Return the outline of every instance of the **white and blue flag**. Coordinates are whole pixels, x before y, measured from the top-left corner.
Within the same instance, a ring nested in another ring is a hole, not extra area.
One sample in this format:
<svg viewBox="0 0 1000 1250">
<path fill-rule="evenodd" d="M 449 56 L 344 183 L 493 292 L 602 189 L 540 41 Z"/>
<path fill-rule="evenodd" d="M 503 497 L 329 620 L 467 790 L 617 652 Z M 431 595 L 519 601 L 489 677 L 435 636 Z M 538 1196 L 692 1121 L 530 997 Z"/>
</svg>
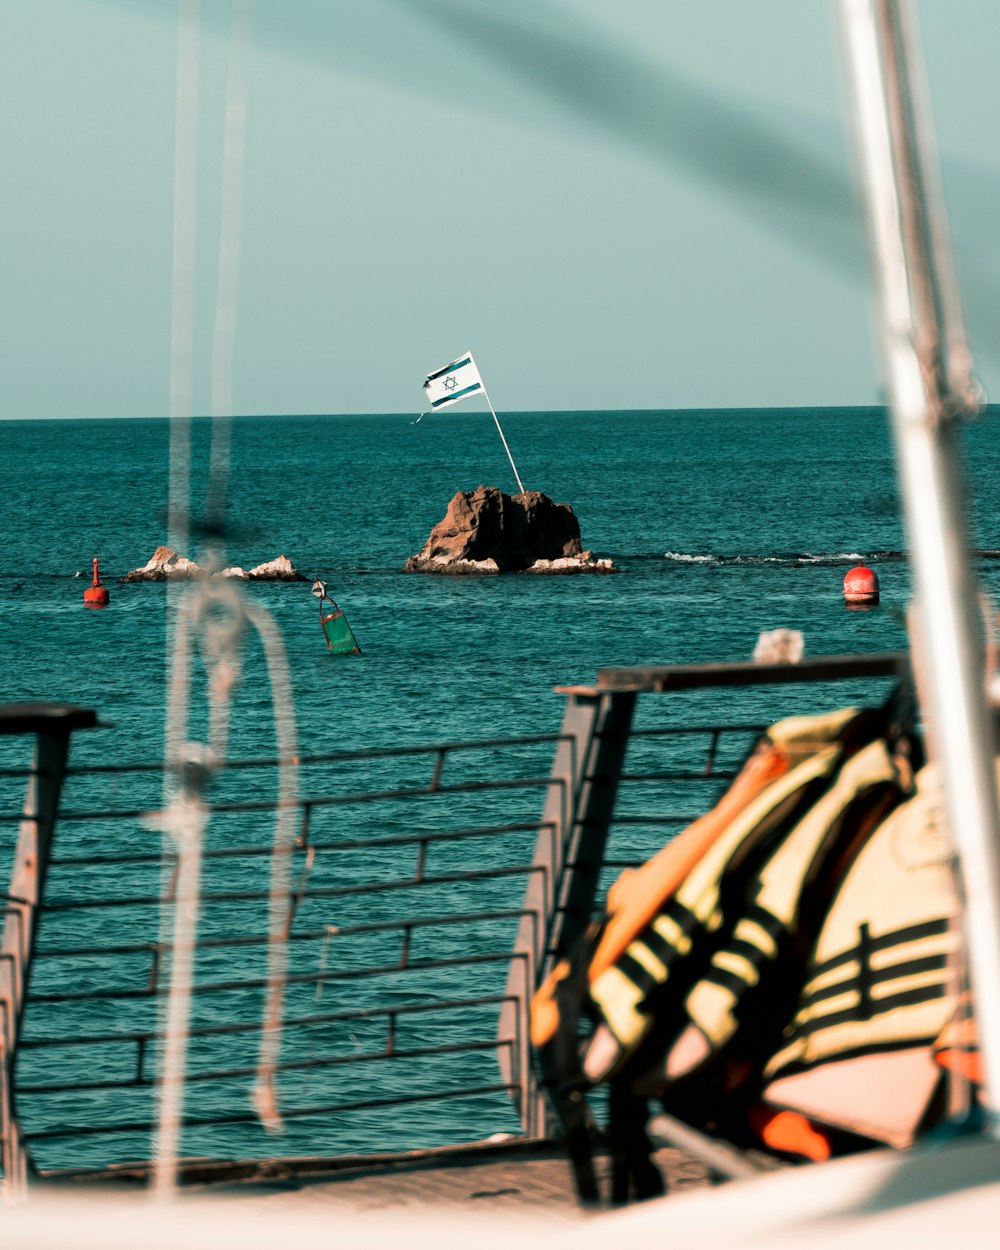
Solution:
<svg viewBox="0 0 1000 1250">
<path fill-rule="evenodd" d="M 467 352 L 451 363 L 429 374 L 424 384 L 424 391 L 429 408 L 433 411 L 441 409 L 477 394 L 483 393 L 485 389 L 477 367 L 471 353 Z"/>
</svg>

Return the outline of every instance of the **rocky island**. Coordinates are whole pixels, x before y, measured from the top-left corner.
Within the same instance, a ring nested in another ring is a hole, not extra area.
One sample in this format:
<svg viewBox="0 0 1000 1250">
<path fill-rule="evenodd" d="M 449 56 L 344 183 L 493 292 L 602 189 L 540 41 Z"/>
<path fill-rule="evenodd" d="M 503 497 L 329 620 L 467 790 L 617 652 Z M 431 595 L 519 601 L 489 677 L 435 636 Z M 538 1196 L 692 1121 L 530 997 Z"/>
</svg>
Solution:
<svg viewBox="0 0 1000 1250">
<path fill-rule="evenodd" d="M 130 571 L 117 579 L 120 584 L 144 581 L 189 580 L 207 576 L 207 571 L 193 561 L 179 554 L 169 547 L 160 545 L 146 565 Z M 249 581 L 292 581 L 299 582 L 309 580 L 296 570 L 286 555 L 280 555 L 273 560 L 259 565 L 249 571 L 235 565 L 214 573 L 212 577 L 218 579 L 234 578 Z"/>
<path fill-rule="evenodd" d="M 538 490 L 512 496 L 495 487 L 480 486 L 473 491 L 459 491 L 454 495 L 442 520 L 435 525 L 421 551 L 407 560 L 402 571 L 447 574 L 494 574 L 512 572 L 539 574 L 608 573 L 617 571 L 611 559 L 598 559 L 582 546 L 578 520 L 569 504 L 557 503 Z"/>
</svg>

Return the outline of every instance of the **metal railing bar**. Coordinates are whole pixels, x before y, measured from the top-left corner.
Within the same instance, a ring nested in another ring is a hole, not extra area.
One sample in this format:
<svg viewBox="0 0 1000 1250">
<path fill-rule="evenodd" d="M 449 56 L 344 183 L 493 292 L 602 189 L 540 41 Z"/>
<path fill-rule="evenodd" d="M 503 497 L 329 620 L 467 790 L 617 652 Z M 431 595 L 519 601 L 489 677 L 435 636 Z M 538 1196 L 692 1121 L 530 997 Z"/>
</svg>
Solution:
<svg viewBox="0 0 1000 1250">
<path fill-rule="evenodd" d="M 306 984 L 325 984 L 330 981 L 351 980 L 361 977 L 377 977 L 395 974 L 411 974 L 446 968 L 476 966 L 487 963 L 510 962 L 511 952 L 506 951 L 445 957 L 410 962 L 406 964 L 367 965 L 354 969 L 334 969 L 291 974 L 284 980 L 287 986 Z M 73 991 L 66 993 L 36 994 L 32 996 L 32 1003 L 50 1005 L 128 999 L 165 999 L 167 994 L 148 985 L 142 988 L 110 986 L 98 991 Z M 269 978 L 264 977 L 241 980 L 197 983 L 191 987 L 191 994 L 198 996 L 258 990 L 270 986 Z"/>
<path fill-rule="evenodd" d="M 677 825 L 684 828 L 699 817 L 692 815 L 673 815 L 661 814 L 635 815 L 615 814 L 610 822 L 611 826 L 647 826 L 663 824 Z"/>
<path fill-rule="evenodd" d="M 717 664 L 640 666 L 607 668 L 597 671 L 597 688 L 601 690 L 629 689 L 636 692 L 663 693 L 670 691 L 743 686 L 833 682 L 882 676 L 895 677 L 906 671 L 908 660 L 906 652 L 887 652 L 856 655 L 807 657 L 796 663 L 762 664 L 752 661 Z"/>
<path fill-rule="evenodd" d="M 477 1097 L 515 1091 L 517 1087 L 509 1083 L 497 1083 L 489 1085 L 444 1091 L 438 1090 L 417 1094 L 405 1094 L 385 1099 L 375 1099 L 352 1103 L 301 1107 L 282 1107 L 282 1118 L 286 1120 L 304 1118 L 319 1115 L 336 1115 L 365 1110 L 390 1109 L 399 1105 Z M 148 1133 L 154 1123 L 150 1120 L 111 1125 L 67 1126 L 52 1129 L 23 1132 L 22 1136 L 27 1142 L 63 1138 L 126 1133 Z M 182 1128 L 211 1127 L 228 1124 L 258 1123 L 258 1117 L 253 1111 L 225 1116 L 213 1117 L 183 1117 Z"/>
<path fill-rule="evenodd" d="M 338 926 L 334 935 L 338 938 L 370 933 L 396 930 L 406 926 L 414 928 L 432 928 L 490 920 L 519 918 L 532 914 L 531 909 L 517 908 L 404 919 L 370 922 L 346 926 Z M 113 946 L 55 948 L 36 951 L 36 958 L 59 958 L 63 959 L 130 955 L 169 954 L 175 949 L 171 943 L 146 942 Z M 198 941 L 199 950 L 267 944 L 272 939 L 268 933 L 208 938 Z M 303 942 L 324 940 L 331 936 L 329 928 L 289 934 L 285 940 L 289 942 Z"/>
<path fill-rule="evenodd" d="M 663 726 L 631 729 L 629 739 L 667 736 L 671 737 L 692 736 L 704 734 L 734 734 L 761 733 L 769 727 L 767 722 L 762 723 L 714 725 L 705 724 L 693 726 Z"/>
<path fill-rule="evenodd" d="M 446 842 L 478 837 L 498 837 L 507 834 L 530 832 L 553 827 L 553 822 L 541 822 L 533 820 L 507 824 L 469 827 L 456 830 L 443 830 L 418 834 L 378 835 L 370 837 L 334 841 L 309 839 L 309 843 L 293 848 L 297 851 L 313 850 L 334 852 L 413 844 L 419 841 Z M 96 866 L 104 864 L 124 865 L 146 863 L 162 863 L 162 855 L 158 852 L 151 851 L 119 855 L 107 854 L 67 857 L 52 857 L 50 863 L 54 866 Z M 273 845 L 245 846 L 206 849 L 202 852 L 201 859 L 248 858 L 273 855 Z"/>
<path fill-rule="evenodd" d="M 422 1014 L 438 1011 L 445 1013 L 479 1007 L 494 1006 L 515 1000 L 508 995 L 497 994 L 476 997 L 350 1009 L 289 1018 L 285 1022 L 285 1028 L 299 1027 L 308 1028 L 367 1019 L 377 1019 L 384 1016 Z M 22 1038 L 18 1049 L 46 1049 L 88 1045 L 102 1045 L 119 1043 L 142 1044 L 155 1040 L 157 1034 L 151 1031 L 143 1032 L 94 1034 L 83 1036 L 48 1038 Z M 192 1026 L 189 1032 L 190 1038 L 218 1036 L 259 1031 L 262 1026 L 259 1020 L 247 1022 L 229 1022 L 219 1025 Z"/>
<path fill-rule="evenodd" d="M 675 782 L 716 782 L 733 780 L 737 775 L 736 771 L 724 770 L 710 773 L 682 771 L 676 772 L 666 771 L 662 772 L 632 773 L 623 772 L 619 778 L 619 783 Z"/>
<path fill-rule="evenodd" d="M 299 798 L 292 800 L 264 799 L 225 803 L 206 803 L 202 806 L 209 817 L 215 814 L 235 814 L 255 812 L 272 812 L 278 809 L 339 806 L 373 802 L 410 800 L 434 795 L 438 797 L 472 793 L 540 788 L 561 784 L 559 780 L 549 776 L 455 783 L 432 789 L 427 785 L 379 791 L 362 791 L 339 795 L 325 795 Z M 125 809 L 66 810 L 59 813 L 61 821 L 84 822 L 117 819 L 157 821 L 164 816 L 159 809 L 142 807 Z"/>
<path fill-rule="evenodd" d="M 311 765 L 436 754 L 440 752 L 455 753 L 462 751 L 553 744 L 568 740 L 564 734 L 551 733 L 482 740 L 459 740 L 443 743 L 418 744 L 406 746 L 364 748 L 353 750 L 298 757 L 295 761 L 302 768 Z M 128 772 L 163 772 L 163 761 L 144 761 L 124 764 L 90 764 L 66 768 L 66 776 Z M 225 770 L 275 767 L 293 762 L 276 757 L 258 757 L 247 759 L 226 760 Z"/>
<path fill-rule="evenodd" d="M 419 878 L 400 878 L 387 882 L 376 882 L 353 886 L 318 887 L 307 890 L 305 897 L 309 899 L 354 897 L 400 889 L 415 888 L 475 880 L 495 879 L 542 870 L 538 864 L 528 864 L 499 868 L 458 871 Z M 46 904 L 46 914 L 92 909 L 97 910 L 113 907 L 159 906 L 166 900 L 157 894 L 109 899 L 92 899 L 59 900 Z M 268 897 L 267 891 L 202 892 L 201 905 L 232 902 L 258 902 Z"/>
<path fill-rule="evenodd" d="M 388 1062 L 400 1059 L 416 1059 L 472 1052 L 496 1051 L 498 1044 L 513 1045 L 513 1039 L 504 1039 L 501 1043 L 494 1036 L 490 1038 L 415 1048 L 372 1051 L 337 1056 L 315 1057 L 280 1062 L 275 1065 L 275 1072 L 309 1071 L 350 1064 Z M 125 1080 L 105 1080 L 64 1084 L 17 1085 L 17 1095 L 63 1094 L 70 1090 L 92 1092 L 103 1090 L 156 1089 L 161 1084 L 155 1077 L 141 1075 Z M 200 1071 L 188 1069 L 185 1074 L 185 1082 L 198 1083 L 241 1079 L 258 1074 L 258 1064 L 243 1067 Z"/>
</svg>

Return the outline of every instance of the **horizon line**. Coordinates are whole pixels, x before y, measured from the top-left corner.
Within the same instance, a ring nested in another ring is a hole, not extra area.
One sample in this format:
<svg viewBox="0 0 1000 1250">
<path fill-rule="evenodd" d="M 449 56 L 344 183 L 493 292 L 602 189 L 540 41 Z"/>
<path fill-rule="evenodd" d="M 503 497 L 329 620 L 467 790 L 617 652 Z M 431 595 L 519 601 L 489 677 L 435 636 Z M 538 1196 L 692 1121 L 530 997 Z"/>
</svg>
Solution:
<svg viewBox="0 0 1000 1250">
<path fill-rule="evenodd" d="M 588 414 L 604 414 L 666 415 L 700 413 L 719 414 L 738 412 L 758 413 L 819 412 L 826 411 L 849 412 L 888 411 L 885 402 L 871 402 L 862 404 L 768 404 L 711 406 L 592 408 L 549 408 L 501 409 L 507 416 L 548 416 Z M 385 418 L 414 419 L 418 414 L 413 410 L 400 410 L 392 412 L 368 411 L 323 412 L 319 411 L 297 412 L 253 412 L 230 414 L 229 420 L 321 418 L 326 419 L 361 418 Z M 120 415 L 115 416 L 66 414 L 43 416 L 0 416 L 0 422 L 99 421 L 170 421 L 174 419 L 167 414 Z M 219 419 L 208 413 L 193 414 L 189 419 L 200 421 Z M 469 410 L 467 416 L 489 415 L 488 411 Z M 999 405 L 985 403 L 984 412 Z M 457 414 L 450 414 L 446 419 L 454 420 Z"/>
</svg>

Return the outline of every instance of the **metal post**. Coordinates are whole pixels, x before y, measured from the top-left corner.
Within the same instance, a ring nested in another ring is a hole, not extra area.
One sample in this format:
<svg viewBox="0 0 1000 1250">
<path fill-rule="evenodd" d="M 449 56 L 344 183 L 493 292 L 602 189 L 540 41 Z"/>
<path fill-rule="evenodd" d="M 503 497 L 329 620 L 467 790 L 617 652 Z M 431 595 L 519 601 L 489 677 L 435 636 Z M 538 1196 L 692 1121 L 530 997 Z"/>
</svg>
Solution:
<svg viewBox="0 0 1000 1250">
<path fill-rule="evenodd" d="M 980 1045 L 986 1073 L 985 1094 L 991 1133 L 1000 1135 L 1000 836 L 991 723 L 986 702 L 979 611 L 970 573 L 956 450 L 955 416 L 968 411 L 974 390 L 947 238 L 916 55 L 912 21 L 900 0 L 841 0 L 878 288 L 882 342 L 916 590 L 916 610 L 927 666 L 919 681 L 930 699 L 927 711 L 939 753 L 948 824 L 959 855 L 965 898 L 965 930 Z"/>
<path fill-rule="evenodd" d="M 596 728 L 590 754 L 580 781 L 570 843 L 566 856 L 556 911 L 550 927 L 548 948 L 554 961 L 569 951 L 591 922 L 612 819 L 631 729 L 637 697 L 634 691 L 602 691 L 598 696 Z"/>
<path fill-rule="evenodd" d="M 20 823 L 0 943 L 0 1140 L 4 1198 L 13 1199 L 25 1196 L 29 1163 L 17 1123 L 13 1073 L 30 977 L 31 963 L 72 729 L 96 725 L 96 716 L 92 711 L 63 705 L 13 704 L 0 711 L 0 734 L 36 733 L 36 745 Z"/>
<path fill-rule="evenodd" d="M 562 728 L 555 756 L 512 957 L 498 1028 L 499 1038 L 514 1038 L 518 1051 L 515 1062 L 505 1046 L 497 1051 L 504 1080 L 520 1080 L 523 1130 L 530 1136 L 544 1135 L 547 1110 L 531 1064 L 529 1029 L 530 998 L 555 956 L 568 949 L 590 920 L 637 696 L 633 691 L 604 691 L 582 688 L 568 691 Z"/>
</svg>

